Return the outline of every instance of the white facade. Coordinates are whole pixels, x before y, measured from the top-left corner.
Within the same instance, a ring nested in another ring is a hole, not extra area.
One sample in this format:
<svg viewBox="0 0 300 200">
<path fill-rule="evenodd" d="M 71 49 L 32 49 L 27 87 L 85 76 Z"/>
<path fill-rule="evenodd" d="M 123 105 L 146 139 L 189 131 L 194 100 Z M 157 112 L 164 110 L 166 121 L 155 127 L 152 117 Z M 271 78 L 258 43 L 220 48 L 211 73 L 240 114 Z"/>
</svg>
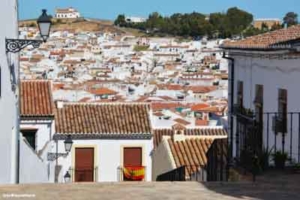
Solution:
<svg viewBox="0 0 300 200">
<path fill-rule="evenodd" d="M 72 8 L 68 8 L 66 9 L 58 9 L 57 8 L 55 17 L 59 19 L 75 19 L 80 17 L 80 14 L 76 9 Z"/>
<path fill-rule="evenodd" d="M 153 148 L 153 144 L 152 139 L 147 139 L 143 140 L 139 139 L 133 140 L 129 140 L 121 139 L 117 140 L 113 139 L 97 139 L 91 140 L 85 139 L 87 140 L 73 140 L 73 144 L 71 152 L 69 153 L 67 157 L 60 157 L 57 164 L 63 166 L 59 174 L 58 182 L 65 182 L 63 177 L 70 168 L 75 169 L 75 148 L 94 148 L 94 168 L 97 168 L 94 174 L 94 181 L 99 182 L 116 182 L 121 181 L 121 172 L 119 168 L 123 165 L 123 148 L 128 147 L 142 147 L 142 162 L 146 170 L 145 181 L 152 181 L 152 169 L 151 152 Z M 58 144 L 58 153 L 64 153 L 65 151 L 64 141 L 59 139 Z M 56 145 L 53 145 L 52 152 L 56 152 Z M 75 172 L 69 171 L 73 179 L 74 178 Z M 53 170 L 50 174 L 54 174 Z"/>
<path fill-rule="evenodd" d="M 142 17 L 139 17 L 127 16 L 126 19 L 127 22 L 138 23 L 146 22 L 147 19 Z"/>
<path fill-rule="evenodd" d="M 289 56 L 283 51 L 280 52 L 252 52 L 246 56 L 243 54 L 236 55 L 232 51 L 230 56 L 234 58 L 235 67 L 234 70 L 234 103 L 237 104 L 238 86 L 238 81 L 243 81 L 243 107 L 256 111 L 254 101 L 255 97 L 256 85 L 263 85 L 263 112 L 265 113 L 263 116 L 263 146 L 273 150 L 282 151 L 282 133 L 278 133 L 276 139 L 276 145 L 275 142 L 275 133 L 273 127 L 273 118 L 276 114 L 269 113 L 269 126 L 267 122 L 268 118 L 266 113 L 273 112 L 278 114 L 279 110 L 278 106 L 279 102 L 279 89 L 283 89 L 287 90 L 287 132 L 284 137 L 284 150 L 293 160 L 298 161 L 300 153 L 299 146 L 300 145 L 299 141 L 300 137 L 299 131 L 299 116 L 297 112 L 300 112 L 300 108 L 299 104 L 300 100 L 299 90 L 300 64 L 300 56 Z M 291 118 L 290 112 L 296 112 Z M 236 123 L 234 123 L 234 133 L 236 130 Z M 234 141 L 236 141 L 236 135 L 234 134 Z M 234 157 L 236 154 L 235 147 L 234 149 Z"/>
<path fill-rule="evenodd" d="M 0 155 L 1 159 L 0 172 L 0 184 L 11 184 L 16 183 L 18 178 L 17 167 L 17 142 L 19 129 L 18 120 L 18 73 L 19 67 L 17 54 L 6 53 L 5 44 L 5 38 L 18 38 L 18 18 L 17 11 L 18 9 L 16 0 L 2 0 L 0 10 L 1 15 L 0 22 L 2 28 L 0 32 L 0 71 L 1 69 L 0 78 L 0 86 L 1 90 L 0 99 L 0 125 L 1 129 L 0 136 Z"/>
<path fill-rule="evenodd" d="M 48 183 L 49 181 L 48 166 L 46 162 L 34 151 L 28 143 L 27 143 L 25 138 L 21 139 L 20 140 L 20 178 L 19 182 L 23 184 L 28 183 Z"/>
<path fill-rule="evenodd" d="M 23 130 L 30 129 L 37 130 L 36 135 L 36 148 L 35 146 L 36 152 L 38 152 L 45 148 L 45 147 L 49 141 L 51 141 L 54 134 L 55 128 L 54 120 L 22 120 L 21 123 L 20 128 L 21 132 L 23 128 Z"/>
</svg>

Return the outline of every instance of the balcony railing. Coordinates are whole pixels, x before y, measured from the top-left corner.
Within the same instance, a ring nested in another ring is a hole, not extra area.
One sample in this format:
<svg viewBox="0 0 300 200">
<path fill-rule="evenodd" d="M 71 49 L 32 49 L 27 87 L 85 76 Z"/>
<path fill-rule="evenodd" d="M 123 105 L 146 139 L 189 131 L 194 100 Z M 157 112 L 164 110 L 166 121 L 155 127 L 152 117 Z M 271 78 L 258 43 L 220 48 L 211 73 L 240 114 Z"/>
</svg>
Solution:
<svg viewBox="0 0 300 200">
<path fill-rule="evenodd" d="M 119 166 L 117 169 L 118 177 L 118 181 L 146 181 L 147 171 L 147 170 L 146 166 Z"/>
<path fill-rule="evenodd" d="M 202 182 L 207 180 L 207 177 L 205 167 L 200 165 L 188 165 L 186 166 L 182 166 L 178 168 L 165 173 L 158 176 L 156 180 L 157 181 L 193 181 Z"/>
<path fill-rule="evenodd" d="M 69 173 L 70 171 L 71 177 L 71 181 L 74 182 L 97 182 L 98 180 L 98 167 L 93 167 L 95 168 L 70 168 Z"/>
<path fill-rule="evenodd" d="M 244 157 L 244 154 L 259 154 L 265 150 L 272 151 L 272 153 L 279 151 L 285 152 L 289 155 L 290 161 L 296 162 L 300 163 L 300 112 L 288 112 L 284 114 L 277 112 L 266 112 L 261 114 L 261 120 L 259 121 L 255 118 L 255 114 L 251 117 L 248 116 L 244 118 L 241 117 L 241 115 L 236 115 L 236 122 L 234 138 L 235 142 L 234 146 L 236 157 L 239 160 Z"/>
</svg>

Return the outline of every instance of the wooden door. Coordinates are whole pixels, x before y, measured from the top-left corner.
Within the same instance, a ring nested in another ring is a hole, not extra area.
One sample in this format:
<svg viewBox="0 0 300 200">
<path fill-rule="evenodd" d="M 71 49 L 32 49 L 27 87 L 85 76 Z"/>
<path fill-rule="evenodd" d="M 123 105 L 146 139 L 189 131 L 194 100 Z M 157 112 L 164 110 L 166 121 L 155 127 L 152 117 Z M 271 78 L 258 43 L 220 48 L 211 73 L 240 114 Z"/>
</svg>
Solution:
<svg viewBox="0 0 300 200">
<path fill-rule="evenodd" d="M 123 166 L 126 167 L 138 167 L 142 166 L 142 148 L 138 147 L 131 147 L 127 148 L 124 148 L 123 163 L 124 161 Z M 133 181 L 132 179 L 128 178 L 127 179 L 124 173 L 123 180 L 126 181 Z"/>
<path fill-rule="evenodd" d="M 124 166 L 142 166 L 142 148 L 138 147 L 132 147 L 128 148 L 124 148 Z"/>
<path fill-rule="evenodd" d="M 94 180 L 94 149 L 92 148 L 76 148 L 75 151 L 75 182 L 93 182 Z"/>
</svg>

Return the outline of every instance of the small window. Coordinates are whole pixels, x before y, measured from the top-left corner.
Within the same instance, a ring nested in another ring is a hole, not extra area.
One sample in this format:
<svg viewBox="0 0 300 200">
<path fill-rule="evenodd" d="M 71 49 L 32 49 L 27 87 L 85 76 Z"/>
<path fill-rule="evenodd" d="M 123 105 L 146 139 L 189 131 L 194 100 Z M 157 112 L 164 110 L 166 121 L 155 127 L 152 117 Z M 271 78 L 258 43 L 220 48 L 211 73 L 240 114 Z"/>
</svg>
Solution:
<svg viewBox="0 0 300 200">
<path fill-rule="evenodd" d="M 285 120 L 286 120 L 287 112 L 287 90 L 283 89 L 279 89 L 278 98 L 278 106 L 279 118 Z"/>
<path fill-rule="evenodd" d="M 29 129 L 31 130 L 21 130 L 21 132 L 23 136 L 24 137 L 25 137 L 30 146 L 35 150 L 36 150 L 36 134 L 37 130 L 33 129 Z"/>
<path fill-rule="evenodd" d="M 257 106 L 262 106 L 263 102 L 263 85 L 256 85 L 255 92 L 256 92 L 255 95 L 254 104 L 259 105 Z"/>
<path fill-rule="evenodd" d="M 243 81 L 238 81 L 237 87 L 238 85 L 237 92 L 237 104 L 241 107 L 243 107 Z"/>
</svg>

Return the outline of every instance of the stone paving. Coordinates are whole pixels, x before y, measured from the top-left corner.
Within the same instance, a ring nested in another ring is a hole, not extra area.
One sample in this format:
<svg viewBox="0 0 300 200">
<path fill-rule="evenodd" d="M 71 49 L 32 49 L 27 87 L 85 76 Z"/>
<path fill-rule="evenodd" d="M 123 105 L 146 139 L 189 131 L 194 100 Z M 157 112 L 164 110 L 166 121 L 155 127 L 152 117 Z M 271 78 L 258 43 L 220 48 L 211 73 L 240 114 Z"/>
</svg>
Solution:
<svg viewBox="0 0 300 200">
<path fill-rule="evenodd" d="M 277 200 L 300 200 L 300 176 L 296 175 L 276 178 L 277 182 L 273 182 L 274 176 L 270 175 L 270 177 L 258 178 L 258 183 L 235 182 L 237 183 L 205 183 L 205 184 L 194 182 L 156 182 L 126 183 L 122 183 L 66 184 L 49 184 L 27 185 L 12 185 L 0 186 L 0 199 L 38 199 L 45 200 L 86 199 L 91 200 L 95 199 L 100 200 L 132 200 L 136 199 L 141 200 L 186 200 L 227 200 L 246 199 Z"/>
</svg>

